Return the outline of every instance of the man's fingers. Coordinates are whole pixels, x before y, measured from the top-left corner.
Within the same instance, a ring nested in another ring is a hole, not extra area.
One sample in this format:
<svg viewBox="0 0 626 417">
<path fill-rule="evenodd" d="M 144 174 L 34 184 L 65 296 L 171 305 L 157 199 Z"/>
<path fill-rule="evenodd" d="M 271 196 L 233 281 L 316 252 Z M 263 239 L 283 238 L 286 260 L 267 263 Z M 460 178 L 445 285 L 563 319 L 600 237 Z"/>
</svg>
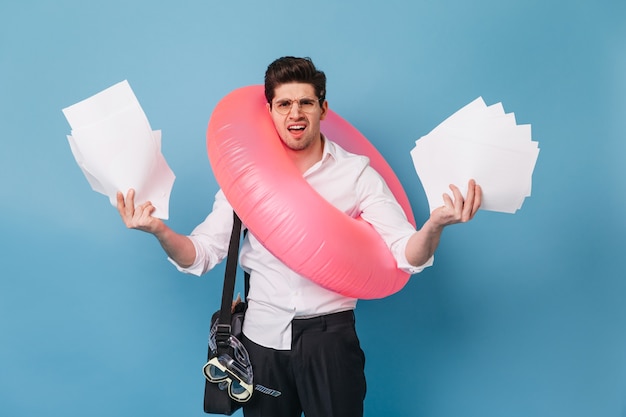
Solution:
<svg viewBox="0 0 626 417">
<path fill-rule="evenodd" d="M 475 185 L 475 190 L 474 203 L 472 209 L 472 218 L 480 208 L 482 201 L 482 189 L 479 185 Z"/>
<path fill-rule="evenodd" d="M 456 216 L 461 217 L 463 214 L 463 206 L 464 200 L 459 188 L 452 184 L 450 184 L 449 187 L 452 191 L 454 199 L 453 202 L 453 207 L 456 214 Z"/>
<path fill-rule="evenodd" d="M 453 194 L 455 202 L 456 201 L 460 199 L 462 202 L 462 195 L 458 187 L 453 184 L 450 184 L 449 187 Z"/>
<path fill-rule="evenodd" d="M 117 200 L 117 208 L 127 228 L 141 230 L 150 232 L 150 231 L 154 226 L 156 219 L 151 216 L 156 211 L 156 207 L 149 201 L 148 201 L 135 207 L 135 189 L 129 189 L 125 199 L 123 192 L 117 192 L 116 196 Z"/>
<path fill-rule="evenodd" d="M 140 218 L 146 217 L 147 218 L 148 217 L 154 212 L 155 208 L 150 201 L 148 201 L 137 208 L 137 211 L 140 212 Z"/>
<path fill-rule="evenodd" d="M 116 195 L 117 201 L 117 207 L 118 211 L 120 211 L 124 210 L 125 206 L 125 204 L 124 197 L 122 193 L 118 191 Z"/>
<path fill-rule="evenodd" d="M 468 183 L 468 189 L 467 194 L 465 199 L 465 203 L 463 206 L 463 210 L 461 220 L 463 223 L 471 219 L 473 215 L 473 211 L 475 195 L 475 183 L 472 179 Z"/>
<path fill-rule="evenodd" d="M 125 206 L 125 211 L 127 216 L 132 218 L 135 214 L 136 211 L 134 199 L 135 197 L 135 193 L 134 189 L 130 189 L 127 193 L 126 197 Z"/>
<path fill-rule="evenodd" d="M 128 190 L 126 198 L 126 204 L 134 207 L 135 190 L 131 188 L 131 189 Z"/>
<path fill-rule="evenodd" d="M 445 207 L 453 209 L 454 207 L 454 203 L 451 197 L 446 193 L 445 192 L 442 196 L 444 201 L 444 207 Z"/>
</svg>

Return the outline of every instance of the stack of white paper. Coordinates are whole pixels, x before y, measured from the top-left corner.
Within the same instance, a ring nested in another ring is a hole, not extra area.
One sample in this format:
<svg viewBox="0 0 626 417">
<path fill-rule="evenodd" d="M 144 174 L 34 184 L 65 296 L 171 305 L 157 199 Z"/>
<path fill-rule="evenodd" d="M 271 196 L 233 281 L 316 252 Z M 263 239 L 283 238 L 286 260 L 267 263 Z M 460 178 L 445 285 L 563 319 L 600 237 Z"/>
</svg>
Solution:
<svg viewBox="0 0 626 417">
<path fill-rule="evenodd" d="M 416 145 L 411 154 L 416 171 L 425 190 L 431 212 L 444 204 L 442 196 L 445 193 L 451 194 L 449 187 L 450 183 L 458 186 L 465 196 L 468 181 L 473 178 L 483 188 L 483 198 L 481 209 L 509 213 L 515 213 L 522 205 L 525 198 L 531 195 L 532 175 L 539 152 L 538 143 L 531 139 L 531 125 L 517 125 L 513 112 L 506 114 L 501 103 L 489 106 L 479 97 L 448 118 L 427 135 L 417 140 Z"/>
<path fill-rule="evenodd" d="M 64 109 L 63 112 L 72 129 L 71 134 L 68 138 L 72 152 L 93 190 L 108 196 L 112 205 L 116 206 L 116 194 L 118 190 L 125 194 L 131 188 L 136 190 L 135 203 L 138 205 L 150 200 L 155 208 L 154 216 L 164 219 L 168 219 L 169 199 L 175 177 L 161 153 L 161 132 L 152 130 L 145 114 L 127 81 L 123 81 L 85 100 Z"/>
</svg>

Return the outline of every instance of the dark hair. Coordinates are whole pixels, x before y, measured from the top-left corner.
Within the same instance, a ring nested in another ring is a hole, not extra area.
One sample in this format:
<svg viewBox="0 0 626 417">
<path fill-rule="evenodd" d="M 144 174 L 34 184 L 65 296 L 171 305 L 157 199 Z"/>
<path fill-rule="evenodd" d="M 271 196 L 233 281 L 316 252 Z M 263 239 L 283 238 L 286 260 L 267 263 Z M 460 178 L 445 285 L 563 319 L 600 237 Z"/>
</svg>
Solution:
<svg viewBox="0 0 626 417">
<path fill-rule="evenodd" d="M 311 84 L 314 88 L 317 97 L 321 103 L 325 100 L 326 90 L 326 77 L 324 73 L 316 68 L 311 59 L 307 57 L 301 58 L 290 56 L 286 56 L 277 59 L 268 66 L 265 75 L 265 96 L 270 106 L 275 95 L 275 88 L 283 84 L 295 82 Z"/>
</svg>

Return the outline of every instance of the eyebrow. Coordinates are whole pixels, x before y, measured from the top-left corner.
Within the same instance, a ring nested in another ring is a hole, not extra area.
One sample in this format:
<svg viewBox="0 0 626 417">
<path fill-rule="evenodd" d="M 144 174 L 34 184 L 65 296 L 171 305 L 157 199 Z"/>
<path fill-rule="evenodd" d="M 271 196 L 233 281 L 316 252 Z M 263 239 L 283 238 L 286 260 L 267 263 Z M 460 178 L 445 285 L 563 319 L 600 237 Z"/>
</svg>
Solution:
<svg viewBox="0 0 626 417">
<path fill-rule="evenodd" d="M 276 98 L 275 100 L 276 102 L 281 101 L 297 101 L 305 99 L 312 100 L 318 100 L 317 98 L 308 96 L 302 96 L 304 97 L 294 98 Z"/>
</svg>

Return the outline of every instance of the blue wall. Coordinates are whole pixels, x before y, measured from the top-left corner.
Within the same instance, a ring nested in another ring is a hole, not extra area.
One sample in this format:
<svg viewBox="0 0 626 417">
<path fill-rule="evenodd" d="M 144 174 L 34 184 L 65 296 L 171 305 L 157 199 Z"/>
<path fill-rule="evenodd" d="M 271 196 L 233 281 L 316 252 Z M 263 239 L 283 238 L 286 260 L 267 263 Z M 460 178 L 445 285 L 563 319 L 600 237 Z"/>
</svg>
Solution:
<svg viewBox="0 0 626 417">
<path fill-rule="evenodd" d="M 426 201 L 408 154 L 414 142 L 457 109 L 482 94 L 489 105 L 499 101 L 523 123 L 531 123 L 541 151 L 534 175 L 532 196 L 515 216 L 482 211 L 471 224 L 450 227 L 444 234 L 434 267 L 415 277 L 402 292 L 384 300 L 360 302 L 357 311 L 358 328 L 367 357 L 368 391 L 365 416 L 595 417 L 626 416 L 625 258 L 626 150 L 626 4 L 623 0 L 399 1 L 376 2 L 321 0 L 316 2 L 184 0 L 180 1 L 110 0 L 103 2 L 26 0 L 0 3 L 0 215 L 0 414 L 4 416 L 200 416 L 209 314 L 218 307 L 223 269 L 219 268 L 202 279 L 179 274 L 166 260 L 154 237 L 126 229 L 105 197 L 91 191 L 74 160 L 65 137 L 70 129 L 60 110 L 121 80 L 128 79 L 155 129 L 163 129 L 163 152 L 176 174 L 169 225 L 186 233 L 208 213 L 216 186 L 205 153 L 204 132 L 213 107 L 222 96 L 238 86 L 260 83 L 267 64 L 279 55 L 309 55 L 329 77 L 329 103 L 338 113 L 358 127 L 386 157 L 404 184 L 420 223 L 429 216 Z"/>
</svg>

